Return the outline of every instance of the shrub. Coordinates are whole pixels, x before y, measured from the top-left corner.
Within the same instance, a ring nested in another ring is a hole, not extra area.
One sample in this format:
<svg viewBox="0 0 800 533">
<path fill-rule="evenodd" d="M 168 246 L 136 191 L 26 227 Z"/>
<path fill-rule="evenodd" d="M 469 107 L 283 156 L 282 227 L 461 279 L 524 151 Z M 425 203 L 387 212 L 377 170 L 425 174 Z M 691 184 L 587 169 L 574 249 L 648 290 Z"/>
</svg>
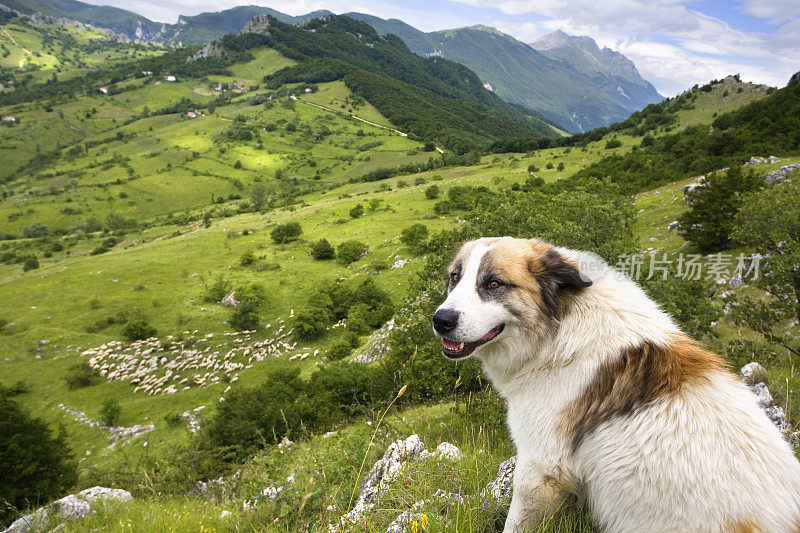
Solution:
<svg viewBox="0 0 800 533">
<path fill-rule="evenodd" d="M 261 211 L 266 207 L 269 200 L 269 189 L 264 183 L 256 183 L 252 186 L 250 199 L 252 206 L 255 211 Z"/>
<path fill-rule="evenodd" d="M 686 239 L 694 243 L 704 252 L 716 251 L 728 247 L 732 244 L 730 236 L 734 227 L 734 217 L 742 205 L 742 194 L 757 190 L 762 182 L 752 171 L 743 172 L 741 167 L 737 165 L 732 167 L 726 172 L 713 172 L 706 176 L 704 184 L 689 193 L 691 208 L 678 219 L 680 227 Z"/>
<path fill-rule="evenodd" d="M 27 238 L 40 238 L 48 236 L 50 234 L 50 230 L 48 226 L 41 222 L 33 222 L 31 225 L 23 228 L 22 231 L 23 236 Z"/>
<path fill-rule="evenodd" d="M 762 291 L 767 291 L 773 296 L 766 300 L 756 295 L 741 298 L 740 305 L 735 308 L 734 318 L 760 334 L 769 342 L 778 344 L 800 357 L 800 343 L 790 327 L 778 327 L 779 324 L 789 324 L 800 319 L 800 270 L 798 266 L 800 254 L 800 235 L 797 230 L 800 225 L 800 211 L 796 208 L 800 202 L 800 183 L 787 181 L 747 195 L 735 219 L 735 228 L 733 236 L 737 241 L 751 247 L 762 256 L 759 276 L 750 282 Z"/>
<path fill-rule="evenodd" d="M 559 162 L 559 163 L 556 170 L 558 171 L 562 171 L 565 169 L 565 165 L 563 162 Z"/>
<path fill-rule="evenodd" d="M 238 331 L 253 330 L 257 330 L 261 324 L 261 320 L 259 312 L 260 306 L 250 301 L 240 301 L 239 306 L 234 309 L 228 321 L 231 327 Z"/>
<path fill-rule="evenodd" d="M 96 373 L 88 363 L 77 363 L 70 367 L 65 378 L 68 387 L 70 390 L 88 387 L 94 384 L 97 377 Z"/>
<path fill-rule="evenodd" d="M 357 240 L 347 240 L 338 245 L 336 255 L 339 262 L 343 264 L 348 265 L 361 259 L 368 251 L 367 245 Z"/>
<path fill-rule="evenodd" d="M 125 338 L 132 342 L 134 341 L 141 340 L 156 336 L 157 330 L 144 319 L 139 318 L 128 321 L 123 329 L 123 334 Z"/>
<path fill-rule="evenodd" d="M 0 394 L 0 456 L 3 462 L 3 474 L 0 478 L 0 494 L 4 503 L 0 508 L 0 523 L 12 517 L 13 508 L 24 509 L 63 495 L 77 480 L 77 466 L 71 455 L 63 431 L 54 437 L 43 420 L 34 417 L 21 408 L 17 401 L 4 394 Z"/>
<path fill-rule="evenodd" d="M 364 215 L 365 211 L 364 207 L 363 205 L 359 203 L 350 210 L 349 213 L 350 217 L 355 218 L 353 219 L 358 218 Z"/>
<path fill-rule="evenodd" d="M 440 193 L 440 188 L 438 185 L 434 184 L 425 189 L 425 195 L 427 199 L 435 199 L 439 197 Z"/>
<path fill-rule="evenodd" d="M 121 408 L 118 401 L 115 399 L 106 399 L 104 402 L 100 410 L 100 420 L 104 426 L 114 426 L 119 420 L 121 413 Z"/>
<path fill-rule="evenodd" d="M 300 309 L 296 312 L 294 320 L 294 330 L 299 339 L 312 339 L 317 337 L 324 332 L 330 320 L 330 312 L 325 308 L 318 306 L 310 306 Z"/>
<path fill-rule="evenodd" d="M 553 169 L 554 167 L 553 163 L 552 162 L 548 162 L 546 165 L 546 169 Z"/>
<path fill-rule="evenodd" d="M 335 255 L 335 250 L 329 242 L 324 237 L 318 241 L 313 242 L 311 245 L 311 254 L 314 259 L 321 260 L 333 259 Z"/>
<path fill-rule="evenodd" d="M 256 262 L 256 258 L 252 250 L 247 250 L 240 255 L 239 264 L 242 266 L 250 266 Z"/>
<path fill-rule="evenodd" d="M 232 288 L 231 284 L 221 275 L 218 275 L 214 282 L 206 286 L 205 288 L 203 297 L 204 301 L 218 303 L 228 295 Z"/>
<path fill-rule="evenodd" d="M 328 351 L 328 357 L 332 360 L 340 360 L 346 358 L 352 353 L 353 349 L 348 338 L 340 337 L 334 341 Z"/>
<path fill-rule="evenodd" d="M 289 222 L 285 223 L 279 224 L 272 230 L 270 234 L 273 241 L 278 244 L 289 243 L 297 240 L 303 232 L 302 228 L 298 222 Z"/>
<path fill-rule="evenodd" d="M 90 255 L 99 255 L 105 253 L 109 251 L 109 248 L 101 244 L 97 246 L 90 251 Z"/>
<path fill-rule="evenodd" d="M 622 146 L 622 142 L 618 139 L 614 138 L 615 139 L 609 139 L 605 144 L 605 149 L 610 149 L 617 148 Z"/>
<path fill-rule="evenodd" d="M 24 261 L 22 269 L 25 272 L 36 269 L 40 267 L 38 260 L 35 256 L 30 256 Z"/>
<path fill-rule="evenodd" d="M 428 229 L 424 224 L 416 223 L 404 229 L 401 234 L 400 241 L 416 252 L 419 252 L 423 250 L 428 237 Z"/>
</svg>

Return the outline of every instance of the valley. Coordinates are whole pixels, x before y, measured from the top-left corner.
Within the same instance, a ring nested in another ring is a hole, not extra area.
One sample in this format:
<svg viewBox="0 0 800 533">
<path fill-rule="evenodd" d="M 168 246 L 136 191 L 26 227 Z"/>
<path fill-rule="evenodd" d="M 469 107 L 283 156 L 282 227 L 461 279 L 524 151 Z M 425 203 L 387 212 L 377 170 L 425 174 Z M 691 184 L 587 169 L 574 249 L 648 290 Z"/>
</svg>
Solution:
<svg viewBox="0 0 800 533">
<path fill-rule="evenodd" d="M 128 489 L 135 500 L 92 505 L 97 514 L 67 523 L 67 531 L 166 530 L 386 531 L 401 513 L 421 501 L 408 531 L 500 531 L 507 508 L 503 498 L 482 493 L 514 450 L 504 424 L 504 406 L 474 361 L 454 364 L 440 356 L 441 345 L 430 333 L 429 314 L 443 292 L 441 271 L 459 241 L 485 234 L 539 236 L 570 246 L 592 248 L 610 261 L 624 254 L 696 254 L 703 265 L 713 262 L 715 253 L 749 256 L 763 249 L 732 236 L 721 248 L 705 249 L 669 226 L 691 210 L 683 189 L 723 166 L 752 171 L 758 190 L 735 189 L 720 204 L 732 218 L 743 205 L 727 200 L 797 184 L 764 185 L 765 174 L 800 162 L 797 80 L 778 90 L 728 76 L 640 110 L 622 121 L 570 138 L 537 112 L 511 105 L 473 83 L 477 74 L 461 65 L 413 55 L 404 45 L 344 16 L 296 27 L 268 18 L 268 30 L 220 39 L 220 55 L 188 61 L 199 49 L 99 41 L 91 30 L 10 20 L 3 23 L 0 42 L 11 51 L 2 61 L 5 88 L 0 93 L 0 133 L 0 393 L 1 397 L 60 431 L 75 465 L 75 480 L 63 487 L 63 495 L 98 485 Z M 712 278 L 643 283 L 688 332 L 725 357 L 734 371 L 754 360 L 767 367 L 764 379 L 795 436 L 800 413 L 795 354 L 798 331 L 791 305 L 762 331 L 736 317 L 728 301 L 773 302 L 754 279 L 730 287 Z M 417 433 L 431 451 L 445 441 L 461 450 L 453 460 L 424 459 L 406 464 L 359 523 L 341 525 L 371 467 L 391 443 Z M 572 502 L 537 531 L 594 531 L 587 510 Z M 467 496 L 443 507 L 431 499 L 438 489 Z M 777 156 L 774 162 L 742 167 L 753 156 Z M 137 428 L 132 436 L 117 437 L 111 428 Z M 10 510 L 3 525 L 21 514 Z M 75 409 L 98 424 L 76 418 Z"/>
</svg>

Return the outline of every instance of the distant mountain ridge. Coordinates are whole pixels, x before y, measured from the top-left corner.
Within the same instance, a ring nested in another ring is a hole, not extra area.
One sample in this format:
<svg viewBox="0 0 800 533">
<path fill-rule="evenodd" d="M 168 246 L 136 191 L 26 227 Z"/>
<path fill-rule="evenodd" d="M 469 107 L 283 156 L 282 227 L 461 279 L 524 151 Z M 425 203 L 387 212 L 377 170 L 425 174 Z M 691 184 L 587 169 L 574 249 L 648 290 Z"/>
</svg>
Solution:
<svg viewBox="0 0 800 533">
<path fill-rule="evenodd" d="M 592 38 L 570 36 L 559 30 L 528 45 L 496 29 L 481 25 L 425 33 L 398 19 L 385 19 L 352 11 L 343 15 L 367 23 L 381 35 L 395 34 L 416 54 L 424 57 L 439 56 L 465 65 L 479 76 L 483 84 L 504 100 L 538 111 L 573 133 L 585 131 L 623 120 L 632 113 L 663 99 L 651 84 L 641 77 L 632 62 L 623 55 L 606 48 L 600 49 Z M 331 15 L 331 11 L 321 10 L 298 16 L 291 16 L 263 6 L 240 6 L 222 11 L 180 17 L 176 24 L 157 23 L 123 9 L 95 6 L 74 0 L 0 0 L 7 7 L 27 13 L 39 11 L 46 15 L 67 17 L 120 33 L 133 40 L 156 42 L 171 45 L 191 45 L 206 44 L 227 34 L 238 33 L 248 21 L 259 15 L 270 15 L 282 23 L 297 24 L 307 20 Z"/>
<path fill-rule="evenodd" d="M 598 87 L 611 99 L 632 110 L 641 109 L 649 104 L 661 101 L 663 98 L 651 84 L 642 78 L 633 62 L 622 54 L 607 47 L 600 49 L 594 40 L 587 36 L 571 36 L 559 30 L 535 40 L 530 46 L 553 60 L 564 62 L 594 81 Z"/>
<path fill-rule="evenodd" d="M 352 12 L 344 15 L 371 24 L 380 34 L 395 33 L 416 53 L 423 56 L 441 56 L 461 63 L 473 70 L 503 99 L 537 110 L 566 127 L 570 132 L 581 132 L 620 121 L 649 104 L 664 100 L 654 87 L 640 76 L 634 64 L 622 54 L 606 48 L 601 50 L 590 37 L 572 37 L 561 31 L 545 36 L 532 45 L 528 45 L 496 29 L 482 25 L 425 33 L 402 21 L 395 19 L 385 20 L 375 16 Z"/>
</svg>

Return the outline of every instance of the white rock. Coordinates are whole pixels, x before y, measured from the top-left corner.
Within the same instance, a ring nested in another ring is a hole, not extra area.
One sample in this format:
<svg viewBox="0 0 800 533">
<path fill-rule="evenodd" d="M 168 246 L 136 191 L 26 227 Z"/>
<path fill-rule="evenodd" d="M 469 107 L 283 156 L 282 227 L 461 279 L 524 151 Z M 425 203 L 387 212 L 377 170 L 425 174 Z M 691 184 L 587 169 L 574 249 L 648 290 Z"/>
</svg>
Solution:
<svg viewBox="0 0 800 533">
<path fill-rule="evenodd" d="M 763 374 L 766 372 L 763 366 L 756 362 L 752 362 L 745 365 L 741 368 L 741 374 L 743 378 L 748 378 L 755 374 Z"/>
<path fill-rule="evenodd" d="M 76 496 L 88 502 L 92 502 L 99 499 L 106 499 L 124 502 L 132 501 L 133 497 L 130 492 L 122 489 L 110 488 L 96 486 L 82 491 Z"/>
<path fill-rule="evenodd" d="M 454 445 L 450 443 L 446 442 L 441 442 L 437 447 L 435 454 L 437 457 L 445 459 L 456 460 L 460 458 L 461 454 L 460 450 Z"/>
<path fill-rule="evenodd" d="M 766 409 L 773 405 L 773 399 L 768 389 L 764 383 L 760 382 L 750 388 L 750 389 L 756 397 L 759 405 L 762 409 Z"/>
<path fill-rule="evenodd" d="M 348 525 L 359 523 L 365 515 L 375 504 L 381 491 L 389 483 L 396 477 L 405 462 L 418 459 L 425 450 L 425 446 L 418 435 L 412 435 L 405 439 L 400 439 L 391 444 L 387 449 L 383 457 L 374 464 L 361 486 L 356 504 L 351 511 L 341 517 L 339 522 L 346 530 Z M 333 526 L 334 531 L 337 526 Z"/>
<path fill-rule="evenodd" d="M 500 502 L 510 501 L 512 492 L 513 476 L 516 464 L 516 455 L 501 463 L 498 469 L 498 473 L 494 480 L 483 491 Z"/>
</svg>

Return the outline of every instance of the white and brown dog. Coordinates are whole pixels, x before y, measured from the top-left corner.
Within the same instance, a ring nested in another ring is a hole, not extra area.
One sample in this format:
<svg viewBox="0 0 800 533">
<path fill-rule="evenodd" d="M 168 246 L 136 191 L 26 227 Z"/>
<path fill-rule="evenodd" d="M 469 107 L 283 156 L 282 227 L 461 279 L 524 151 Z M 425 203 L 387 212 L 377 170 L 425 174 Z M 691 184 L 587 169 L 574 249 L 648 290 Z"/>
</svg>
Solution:
<svg viewBox="0 0 800 533">
<path fill-rule="evenodd" d="M 489 237 L 464 244 L 449 266 L 449 295 L 432 319 L 446 356 L 455 360 L 475 354 L 508 406 L 508 424 L 518 452 L 512 499 L 505 532 L 526 531 L 560 506 L 566 496 L 575 492 L 587 503 L 595 523 L 610 532 L 800 532 L 800 465 L 783 437 L 757 405 L 755 398 L 726 368 L 719 357 L 700 348 L 632 281 L 610 268 L 595 255 L 551 246 L 541 241 Z"/>
</svg>

